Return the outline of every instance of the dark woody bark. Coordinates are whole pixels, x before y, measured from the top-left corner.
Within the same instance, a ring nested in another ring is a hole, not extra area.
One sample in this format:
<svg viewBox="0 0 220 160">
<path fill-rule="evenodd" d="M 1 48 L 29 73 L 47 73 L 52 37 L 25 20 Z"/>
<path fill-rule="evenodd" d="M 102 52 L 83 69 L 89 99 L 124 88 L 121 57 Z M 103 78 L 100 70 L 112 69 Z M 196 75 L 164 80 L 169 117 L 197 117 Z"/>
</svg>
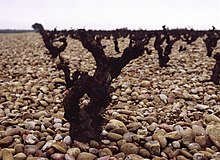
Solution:
<svg viewBox="0 0 220 160">
<path fill-rule="evenodd" d="M 219 79 L 220 77 L 220 53 L 216 53 L 218 54 L 215 54 L 213 58 L 217 61 L 216 62 L 212 71 L 211 80 L 214 84 L 219 85 L 220 83 Z"/>
<path fill-rule="evenodd" d="M 62 36 L 58 35 L 57 34 L 56 29 L 53 31 L 46 31 L 42 25 L 38 23 L 36 23 L 31 26 L 40 33 L 43 39 L 43 41 L 45 45 L 45 47 L 48 49 L 49 53 L 47 54 L 51 55 L 52 58 L 57 58 L 60 54 L 62 52 L 66 49 L 67 45 L 67 42 L 66 37 L 59 38 Z M 60 42 L 63 44 L 58 47 L 53 44 L 55 42 Z"/>
</svg>

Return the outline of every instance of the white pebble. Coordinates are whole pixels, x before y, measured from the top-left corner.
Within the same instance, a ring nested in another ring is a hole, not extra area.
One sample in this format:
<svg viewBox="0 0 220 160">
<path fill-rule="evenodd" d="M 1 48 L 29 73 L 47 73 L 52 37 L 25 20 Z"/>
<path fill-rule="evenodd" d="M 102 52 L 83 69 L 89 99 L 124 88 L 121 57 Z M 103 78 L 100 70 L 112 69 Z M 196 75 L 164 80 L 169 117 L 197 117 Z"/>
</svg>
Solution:
<svg viewBox="0 0 220 160">
<path fill-rule="evenodd" d="M 61 134 L 56 134 L 54 138 L 54 140 L 62 140 L 63 138 Z"/>
<path fill-rule="evenodd" d="M 64 140 L 63 140 L 65 144 L 70 145 L 71 145 L 72 141 L 71 137 L 69 136 L 64 137 Z"/>
</svg>

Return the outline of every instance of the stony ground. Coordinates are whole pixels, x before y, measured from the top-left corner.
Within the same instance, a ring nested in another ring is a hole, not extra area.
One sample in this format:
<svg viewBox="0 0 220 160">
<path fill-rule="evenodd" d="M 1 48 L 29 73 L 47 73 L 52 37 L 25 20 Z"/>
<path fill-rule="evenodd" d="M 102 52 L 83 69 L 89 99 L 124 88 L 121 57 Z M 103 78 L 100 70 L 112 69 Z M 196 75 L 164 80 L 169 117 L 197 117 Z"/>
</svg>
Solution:
<svg viewBox="0 0 220 160">
<path fill-rule="evenodd" d="M 145 55 L 131 62 L 124 68 L 122 74 L 111 84 L 117 89 L 112 95 L 113 101 L 104 114 L 108 122 L 103 127 L 103 139 L 100 143 L 93 140 L 86 144 L 71 140 L 68 135 L 69 125 L 63 117 L 64 112 L 62 101 L 65 90 L 63 83 L 63 73 L 55 68 L 57 60 L 52 60 L 45 54 L 46 50 L 40 36 L 34 32 L 25 34 L 0 34 L 0 155 L 0 159 L 7 160 L 45 160 L 49 159 L 58 160 L 117 160 L 132 160 L 147 159 L 161 160 L 172 159 L 183 160 L 192 159 L 197 160 L 220 159 L 220 87 L 210 82 L 203 83 L 199 81 L 210 78 L 214 60 L 205 56 L 206 52 L 204 44 L 199 38 L 192 46 L 188 46 L 186 51 L 179 53 L 177 48 L 181 42 L 176 43 L 171 56 L 170 67 L 164 68 L 158 67 L 157 56 L 154 51 L 152 55 Z M 79 41 L 69 39 L 69 46 L 62 55 L 69 59 L 72 70 L 78 69 L 93 73 L 95 65 L 92 56 L 81 45 Z M 108 55 L 116 55 L 113 49 L 113 42 L 108 40 L 102 40 L 108 46 L 105 50 Z M 120 39 L 119 44 L 122 51 L 128 44 L 128 39 Z M 86 96 L 81 101 L 82 106 L 89 102 Z M 215 52 L 220 51 L 219 44 Z"/>
</svg>

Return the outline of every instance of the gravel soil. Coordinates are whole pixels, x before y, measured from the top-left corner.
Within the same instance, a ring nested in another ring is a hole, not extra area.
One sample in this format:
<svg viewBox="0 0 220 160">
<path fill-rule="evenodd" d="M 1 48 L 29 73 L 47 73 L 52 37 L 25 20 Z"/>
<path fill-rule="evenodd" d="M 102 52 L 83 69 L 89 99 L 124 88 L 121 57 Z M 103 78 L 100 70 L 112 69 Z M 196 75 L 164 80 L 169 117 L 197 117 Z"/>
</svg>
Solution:
<svg viewBox="0 0 220 160">
<path fill-rule="evenodd" d="M 123 69 L 121 75 L 111 83 L 115 90 L 112 94 L 112 102 L 106 110 L 104 115 L 107 121 L 103 128 L 102 135 L 103 139 L 99 142 L 92 140 L 88 143 L 82 143 L 71 139 L 69 135 L 69 123 L 63 118 L 64 112 L 62 101 L 66 91 L 63 73 L 55 69 L 58 61 L 45 54 L 46 50 L 40 35 L 36 33 L 22 33 L 17 34 L 0 34 L 0 155 L 0 159 L 5 160 L 94 160 L 137 160 L 141 159 L 166 160 L 171 159 L 184 160 L 191 159 L 195 160 L 220 159 L 220 86 L 215 85 L 211 82 L 200 82 L 210 78 L 215 60 L 206 56 L 206 48 L 201 38 L 192 44 L 187 46 L 183 42 L 178 41 L 174 44 L 170 58 L 169 66 L 161 69 L 158 64 L 158 57 L 152 45 L 154 40 L 152 38 L 148 46 L 153 50 L 151 55 L 146 54 L 132 61 Z M 70 61 L 71 71 L 78 69 L 94 74 L 95 62 L 90 52 L 83 48 L 79 41 L 67 38 L 69 45 L 62 55 Z M 102 43 L 107 46 L 105 50 L 108 56 L 118 56 L 122 55 L 115 52 L 113 40 L 104 39 Z M 121 51 L 129 44 L 129 38 L 119 38 L 119 47 Z M 90 101 L 86 95 L 81 100 L 82 107 Z M 180 44 L 185 45 L 187 49 L 179 53 Z M 213 52 L 220 52 L 220 42 Z"/>
</svg>

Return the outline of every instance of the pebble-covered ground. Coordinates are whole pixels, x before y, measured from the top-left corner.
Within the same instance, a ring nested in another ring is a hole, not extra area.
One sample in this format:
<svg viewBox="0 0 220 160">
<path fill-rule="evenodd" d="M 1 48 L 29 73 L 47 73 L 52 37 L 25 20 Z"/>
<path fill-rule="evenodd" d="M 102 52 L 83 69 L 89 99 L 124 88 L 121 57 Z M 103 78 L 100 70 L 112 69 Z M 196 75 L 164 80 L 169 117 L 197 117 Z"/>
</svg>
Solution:
<svg viewBox="0 0 220 160">
<path fill-rule="evenodd" d="M 99 142 L 92 140 L 86 144 L 71 140 L 68 133 L 69 123 L 63 118 L 64 112 L 62 104 L 65 89 L 63 77 L 63 73 L 55 68 L 57 60 L 53 60 L 45 54 L 46 50 L 39 34 L 35 33 L 25 33 L 21 34 L 0 34 L 0 155 L 0 159 L 5 160 L 94 160 L 139 160 L 143 159 L 164 160 L 171 159 L 184 160 L 191 159 L 195 160 L 220 159 L 220 87 L 210 82 L 200 83 L 201 80 L 209 79 L 214 62 L 212 58 L 205 57 L 206 51 L 203 41 L 199 39 L 191 45 L 187 46 L 187 50 L 179 53 L 178 49 L 181 42 L 177 42 L 173 48 L 169 68 L 159 68 L 156 51 L 151 55 L 146 54 L 131 62 L 123 69 L 121 74 L 112 84 L 116 90 L 112 95 L 112 102 L 105 112 L 107 122 L 103 127 L 103 140 Z M 68 39 L 69 44 L 63 55 L 70 60 L 71 70 L 79 69 L 93 73 L 95 66 L 93 57 L 81 45 L 79 41 Z M 113 41 L 103 40 L 102 43 L 108 45 L 105 49 L 107 55 L 117 55 L 114 50 Z M 120 39 L 119 43 L 121 52 L 128 45 L 129 39 Z M 86 95 L 81 101 L 82 106 L 88 103 Z M 214 51 L 220 51 L 220 44 Z M 153 38 L 149 46 L 152 48 Z"/>
</svg>

